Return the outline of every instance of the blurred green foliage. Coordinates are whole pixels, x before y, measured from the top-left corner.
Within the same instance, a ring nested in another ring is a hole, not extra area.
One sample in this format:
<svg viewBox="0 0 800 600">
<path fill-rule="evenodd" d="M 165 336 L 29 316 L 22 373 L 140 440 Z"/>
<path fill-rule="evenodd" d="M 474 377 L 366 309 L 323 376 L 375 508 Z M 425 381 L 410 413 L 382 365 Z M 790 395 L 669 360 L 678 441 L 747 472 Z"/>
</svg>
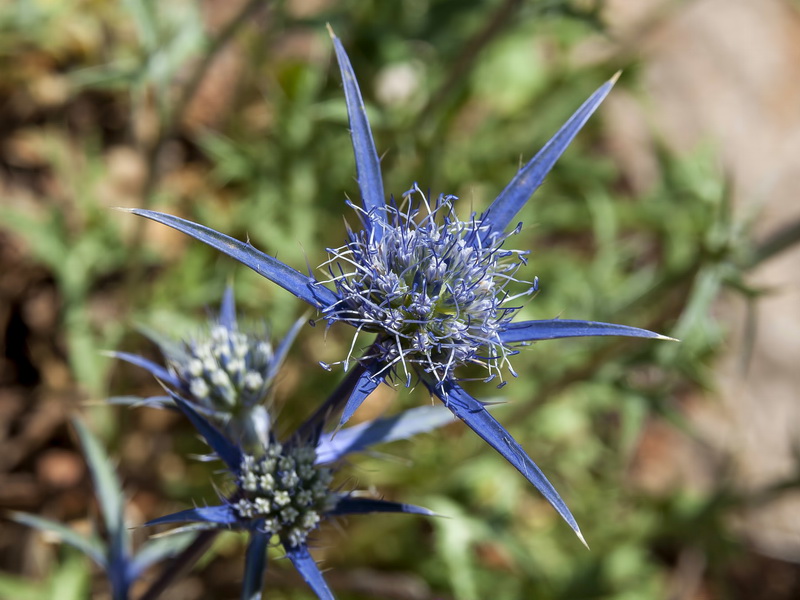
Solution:
<svg viewBox="0 0 800 600">
<path fill-rule="evenodd" d="M 638 95 L 636 66 L 616 57 L 589 64 L 574 61 L 574 48 L 603 31 L 600 0 L 468 0 L 262 2 L 231 32 L 219 25 L 222 3 L 13 0 L 0 6 L 0 92 L 17 112 L 2 125 L 10 140 L 25 134 L 37 153 L 36 165 L 4 163 L 16 180 L 0 209 L 0 227 L 25 241 L 29 260 L 49 270 L 61 299 L 60 325 L 74 380 L 96 398 L 105 394 L 159 393 L 145 376 L 97 357 L 101 348 L 151 352 L 132 326 L 136 323 L 178 336 L 219 302 L 225 283 L 234 277 L 239 310 L 283 333 L 304 309 L 295 298 L 210 249 L 112 210 L 110 205 L 144 206 L 178 214 L 242 239 L 300 269 L 318 266 L 344 238 L 345 196 L 358 197 L 343 96 L 324 25 L 329 21 L 344 42 L 360 80 L 382 159 L 386 188 L 397 196 L 412 186 L 459 195 L 461 216 L 482 210 L 593 89 L 620 68 L 628 69 L 617 87 Z M 750 246 L 747 229 L 732 217 L 727 186 L 707 149 L 683 158 L 657 151 L 658 178 L 646 192 L 636 194 L 604 149 L 616 132 L 605 129 L 602 111 L 579 136 L 519 218 L 526 224 L 513 246 L 533 250 L 525 277 L 539 276 L 542 290 L 523 310 L 525 318 L 578 317 L 650 328 L 683 339 L 680 344 L 594 339 L 544 342 L 523 351 L 513 362 L 520 376 L 500 391 L 479 382 L 469 387 L 481 398 L 508 401 L 495 413 L 552 479 L 580 523 L 593 550 L 589 553 L 514 470 L 459 425 L 389 450 L 398 460 L 365 457 L 355 462 L 351 484 L 431 508 L 447 516 L 433 521 L 402 517 L 351 519 L 346 531 L 326 530 L 318 543 L 338 598 L 354 600 L 376 596 L 357 573 L 403 574 L 421 591 L 420 598 L 482 599 L 666 598 L 677 563 L 686 552 L 698 552 L 718 577 L 743 550 L 728 521 L 746 499 L 731 495 L 722 483 L 708 494 L 675 488 L 658 495 L 644 491 L 630 475 L 645 424 L 665 416 L 681 427 L 680 399 L 712 383 L 708 374 L 726 333 L 710 312 L 726 286 L 739 290 Z M 345 354 L 351 332 L 307 328 L 287 364 L 280 414 L 289 429 L 313 409 L 337 379 L 316 364 Z M 207 465 L 189 464 L 178 476 L 156 475 L 157 488 L 172 504 L 214 501 Z M 271 598 L 310 598 L 285 561 L 272 561 Z M 203 452 L 192 436 L 175 433 L 155 447 Z M 423 393 L 392 392 L 394 408 L 429 401 Z M 122 188 L 110 167 L 113 156 L 122 157 L 130 185 Z M 136 435 L 137 421 L 126 419 L 118 445 Z M 48 597 L 43 583 L 30 597 Z M 51 582 L 66 568 L 53 566 Z M 199 72 L 212 84 L 197 85 Z"/>
</svg>

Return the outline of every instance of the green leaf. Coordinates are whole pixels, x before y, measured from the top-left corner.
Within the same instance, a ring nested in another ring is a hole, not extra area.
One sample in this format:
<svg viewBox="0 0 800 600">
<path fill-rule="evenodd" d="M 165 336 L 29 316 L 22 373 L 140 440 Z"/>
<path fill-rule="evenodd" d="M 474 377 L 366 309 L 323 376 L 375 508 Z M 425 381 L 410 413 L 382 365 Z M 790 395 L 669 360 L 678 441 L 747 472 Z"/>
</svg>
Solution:
<svg viewBox="0 0 800 600">
<path fill-rule="evenodd" d="M 42 588 L 40 583 L 13 576 L 8 574 L 0 573 L 0 600 L 17 600 L 24 597 L 27 600 L 47 600 L 48 596 Z"/>
<path fill-rule="evenodd" d="M 91 574 L 87 563 L 80 556 L 69 556 L 53 575 L 50 584 L 50 591 L 49 598 L 56 600 L 83 600 L 90 597 L 90 590 Z"/>
<path fill-rule="evenodd" d="M 76 532 L 68 527 L 58 522 L 48 519 L 27 513 L 17 512 L 12 512 L 9 517 L 17 522 L 34 528 L 44 532 L 55 534 L 64 542 L 76 548 L 89 557 L 101 567 L 106 568 L 105 548 L 100 540 L 96 538 L 85 538 L 81 536 Z"/>
<path fill-rule="evenodd" d="M 129 543 L 127 530 L 124 525 L 124 506 L 122 489 L 113 467 L 105 451 L 98 441 L 84 424 L 79 419 L 73 419 L 73 425 L 77 432 L 93 479 L 96 495 L 98 499 L 106 528 L 112 547 L 126 553 Z"/>
</svg>

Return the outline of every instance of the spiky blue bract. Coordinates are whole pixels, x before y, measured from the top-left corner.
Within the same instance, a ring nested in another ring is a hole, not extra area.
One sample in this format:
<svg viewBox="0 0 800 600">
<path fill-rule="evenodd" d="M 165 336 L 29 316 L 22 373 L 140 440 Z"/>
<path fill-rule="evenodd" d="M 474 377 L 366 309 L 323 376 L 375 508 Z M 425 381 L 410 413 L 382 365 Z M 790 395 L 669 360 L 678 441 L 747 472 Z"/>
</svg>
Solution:
<svg viewBox="0 0 800 600">
<path fill-rule="evenodd" d="M 357 409 L 376 388 L 380 384 L 381 378 L 376 376 L 381 367 L 381 363 L 376 360 L 364 361 L 364 371 L 348 398 L 345 404 L 340 421 L 340 425 L 347 422 Z"/>
<path fill-rule="evenodd" d="M 428 509 L 410 504 L 387 501 L 379 499 L 348 496 L 344 496 L 327 514 L 337 516 L 374 513 L 400 513 L 417 514 L 427 516 L 435 516 L 434 512 Z"/>
<path fill-rule="evenodd" d="M 453 421 L 452 414 L 443 406 L 424 406 L 404 411 L 400 414 L 363 423 L 331 433 L 322 435 L 317 446 L 317 464 L 326 464 L 338 461 L 347 454 L 362 451 L 373 445 L 403 439 L 407 439 L 420 433 L 430 431 Z"/>
<path fill-rule="evenodd" d="M 179 387 L 180 383 L 178 379 L 164 367 L 150 360 L 140 356 L 125 352 L 116 352 L 109 352 L 108 355 L 119 359 L 144 369 L 151 373 L 155 377 L 167 385 L 174 387 Z"/>
<path fill-rule="evenodd" d="M 228 286 L 224 292 L 222 301 L 220 306 L 219 317 L 219 322 L 221 326 L 228 330 L 234 330 L 238 328 L 238 324 L 236 315 L 235 298 L 234 291 L 232 286 Z"/>
<path fill-rule="evenodd" d="M 487 228 L 480 233 L 485 241 L 490 240 L 492 236 L 502 233 L 510 224 L 516 215 L 542 183 L 546 176 L 577 134 L 609 93 L 619 76 L 618 72 L 612 79 L 605 83 L 589 97 L 545 145 L 512 179 L 506 187 L 483 214 L 480 219 Z"/>
<path fill-rule="evenodd" d="M 327 422 L 341 409 L 351 396 L 356 396 L 365 399 L 377 385 L 374 378 L 371 374 L 371 368 L 367 360 L 350 369 L 331 395 L 327 399 L 297 430 L 293 435 L 293 443 L 304 443 L 317 444 Z"/>
<path fill-rule="evenodd" d="M 167 515 L 151 520 L 144 525 L 149 526 L 193 522 L 198 522 L 211 524 L 223 527 L 231 527 L 239 524 L 239 519 L 234 509 L 228 503 L 223 505 L 204 507 L 197 507 L 181 511 Z"/>
<path fill-rule="evenodd" d="M 286 552 L 295 567 L 307 583 L 317 595 L 320 600 L 336 600 L 326 583 L 316 563 L 305 545 L 300 545 L 286 548 Z"/>
<path fill-rule="evenodd" d="M 439 382 L 425 378 L 424 381 L 431 393 L 439 397 L 453 414 L 465 423 L 519 471 L 548 501 L 569 525 L 585 545 L 583 536 L 577 523 L 566 504 L 538 466 L 532 460 L 521 446 L 511 435 L 487 410 L 484 404 L 474 398 L 453 381 Z"/>
<path fill-rule="evenodd" d="M 216 454 L 227 466 L 234 474 L 238 474 L 240 466 L 242 461 L 243 453 L 234 443 L 229 440 L 207 420 L 195 410 L 191 404 L 175 394 L 171 394 L 176 405 L 190 421 L 195 428 L 203 437 Z"/>
<path fill-rule="evenodd" d="M 267 565 L 267 549 L 270 539 L 270 534 L 257 531 L 251 534 L 245 557 L 245 566 L 241 593 L 240 597 L 244 600 L 260 600 L 264 582 L 264 576 Z"/>
<path fill-rule="evenodd" d="M 194 238 L 230 256 L 315 307 L 321 309 L 337 301 L 336 296 L 328 289 L 318 284 L 314 278 L 303 274 L 280 261 L 256 249 L 252 245 L 240 241 L 212 229 L 175 216 L 143 209 L 119 209 L 144 217 L 173 228 Z"/>
<path fill-rule="evenodd" d="M 550 320 L 535 320 L 511 323 L 500 333 L 500 337 L 504 343 L 512 343 L 576 337 L 615 336 L 645 338 L 675 341 L 669 337 L 647 330 L 629 326 L 580 320 L 552 319 Z"/>
<path fill-rule="evenodd" d="M 385 207 L 385 198 L 379 159 L 367 117 L 362 96 L 351 64 L 344 48 L 329 26 L 328 28 L 334 47 L 341 73 L 348 113 L 357 172 L 357 178 L 362 200 L 363 210 L 369 215 L 378 215 Z M 381 219 L 368 220 L 369 233 L 378 241 L 382 236 Z"/>
</svg>

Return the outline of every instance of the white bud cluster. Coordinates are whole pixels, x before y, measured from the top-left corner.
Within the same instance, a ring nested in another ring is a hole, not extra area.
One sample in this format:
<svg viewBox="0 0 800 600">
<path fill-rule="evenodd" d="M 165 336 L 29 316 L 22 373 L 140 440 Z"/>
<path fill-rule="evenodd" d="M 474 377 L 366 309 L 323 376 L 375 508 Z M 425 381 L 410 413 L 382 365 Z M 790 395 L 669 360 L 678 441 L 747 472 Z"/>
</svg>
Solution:
<svg viewBox="0 0 800 600">
<path fill-rule="evenodd" d="M 241 519 L 264 519 L 264 530 L 279 536 L 293 546 L 304 542 L 311 530 L 317 527 L 333 496 L 329 489 L 333 474 L 331 469 L 313 466 L 316 456 L 314 448 L 302 446 L 285 446 L 273 441 L 265 450 L 263 456 L 244 455 L 237 482 L 241 498 L 232 505 Z"/>
<path fill-rule="evenodd" d="M 183 382 L 193 400 L 216 412 L 231 413 L 242 407 L 250 407 L 263 401 L 271 383 L 274 355 L 272 345 L 267 341 L 220 324 L 213 327 L 207 339 L 187 342 L 185 355 L 178 358 L 170 357 L 170 366 Z"/>
</svg>

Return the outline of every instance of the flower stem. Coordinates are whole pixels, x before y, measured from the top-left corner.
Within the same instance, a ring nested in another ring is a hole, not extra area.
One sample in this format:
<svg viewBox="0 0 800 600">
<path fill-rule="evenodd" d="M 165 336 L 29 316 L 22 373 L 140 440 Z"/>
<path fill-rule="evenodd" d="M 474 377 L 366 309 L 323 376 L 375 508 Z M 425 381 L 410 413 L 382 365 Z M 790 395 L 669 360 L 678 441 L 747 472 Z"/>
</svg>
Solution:
<svg viewBox="0 0 800 600">
<path fill-rule="evenodd" d="M 140 600 L 155 600 L 177 579 L 185 575 L 204 554 L 208 550 L 218 534 L 220 530 L 209 530 L 200 532 L 194 541 L 179 554 L 172 559 L 163 570 L 159 577 L 141 597 Z"/>
</svg>

